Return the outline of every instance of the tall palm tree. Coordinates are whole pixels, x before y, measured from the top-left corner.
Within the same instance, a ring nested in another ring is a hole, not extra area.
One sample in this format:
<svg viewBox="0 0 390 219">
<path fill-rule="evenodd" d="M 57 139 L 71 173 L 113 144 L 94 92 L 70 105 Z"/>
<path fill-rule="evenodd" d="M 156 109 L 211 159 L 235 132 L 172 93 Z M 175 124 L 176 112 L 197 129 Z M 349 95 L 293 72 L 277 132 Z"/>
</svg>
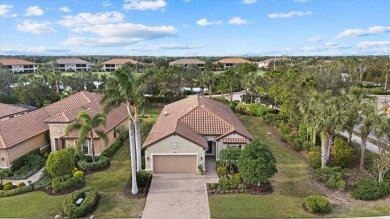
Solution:
<svg viewBox="0 0 390 219">
<path fill-rule="evenodd" d="M 130 154 L 131 158 L 132 178 L 132 193 L 137 195 L 138 191 L 136 177 L 136 170 L 140 171 L 142 169 L 141 164 L 141 140 L 140 127 L 139 112 L 140 108 L 144 102 L 144 92 L 146 88 L 145 80 L 152 71 L 139 75 L 135 74 L 128 66 L 125 65 L 114 71 L 111 76 L 104 91 L 103 92 L 104 94 L 100 101 L 103 106 L 103 111 L 106 113 L 125 104 L 127 108 L 129 124 Z"/>
<path fill-rule="evenodd" d="M 94 136 L 98 136 L 99 138 L 103 139 L 105 144 L 108 145 L 108 139 L 106 133 L 100 128 L 106 125 L 106 116 L 98 112 L 95 116 L 91 117 L 87 111 L 78 113 L 76 121 L 68 125 L 66 129 L 66 133 L 67 135 L 74 130 L 78 130 L 78 137 L 76 143 L 76 150 L 80 155 L 81 146 L 85 140 L 89 138 L 92 152 L 92 161 L 95 162 L 95 151 L 93 142 Z"/>
<path fill-rule="evenodd" d="M 56 83 L 56 91 L 59 96 L 60 93 L 59 82 L 63 79 L 62 74 L 62 72 L 60 71 L 55 71 L 51 73 L 50 72 L 49 79 Z"/>
</svg>

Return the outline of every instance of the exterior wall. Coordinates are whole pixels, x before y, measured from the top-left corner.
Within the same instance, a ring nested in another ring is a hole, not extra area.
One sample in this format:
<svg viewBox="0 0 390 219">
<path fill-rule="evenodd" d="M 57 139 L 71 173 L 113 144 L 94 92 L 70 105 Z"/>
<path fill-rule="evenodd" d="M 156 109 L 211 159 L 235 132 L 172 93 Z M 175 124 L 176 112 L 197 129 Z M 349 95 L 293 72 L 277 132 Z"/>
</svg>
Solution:
<svg viewBox="0 0 390 219">
<path fill-rule="evenodd" d="M 60 65 L 64 65 L 64 67 L 58 66 L 54 69 L 62 71 L 72 70 L 75 71 L 80 71 L 84 70 L 85 71 L 89 71 L 91 68 L 91 64 L 82 64 L 80 65 L 85 65 L 85 67 L 83 66 L 84 67 L 76 66 L 79 64 L 62 64 Z"/>
<path fill-rule="evenodd" d="M 104 64 L 102 68 L 101 68 L 102 70 L 108 72 L 106 71 L 110 72 L 115 70 L 121 67 L 123 65 L 121 64 Z"/>
<path fill-rule="evenodd" d="M 13 73 L 18 73 L 23 72 L 27 73 L 29 72 L 33 72 L 35 73 L 38 69 L 38 65 L 34 64 L 32 65 L 8 65 L 7 68 Z"/>
<path fill-rule="evenodd" d="M 7 150 L 6 149 L 2 149 L 1 151 L 0 149 L 0 169 L 4 168 L 8 168 Z"/>
<path fill-rule="evenodd" d="M 205 152 L 203 148 L 196 144 L 176 135 L 177 136 L 172 135 L 150 146 L 145 149 L 145 170 L 150 171 L 152 171 L 152 159 L 153 154 L 189 154 L 189 153 L 193 154 L 197 154 L 197 166 L 201 165 L 205 168 Z M 178 143 L 176 149 L 172 148 L 172 139 L 176 139 Z"/>
<path fill-rule="evenodd" d="M 230 134 L 226 136 L 223 138 L 219 139 L 218 143 L 217 152 L 217 160 L 219 160 L 219 155 L 221 151 L 222 150 L 228 148 L 229 145 L 233 146 L 237 146 L 241 145 L 242 150 L 244 148 L 245 148 L 246 143 L 242 144 L 224 144 L 223 141 L 224 138 L 245 138 L 245 137 L 239 134 L 235 133 L 236 134 Z M 249 141 L 247 138 L 247 143 L 249 143 Z"/>
<path fill-rule="evenodd" d="M 42 148 L 46 146 L 48 144 L 46 140 L 45 133 L 45 132 L 42 133 L 9 149 L 3 151 L 0 156 L 6 155 L 4 156 L 7 168 L 8 166 L 12 164 L 12 161 L 33 150 L 37 148 Z M 3 168 L 3 166 L 4 160 L 1 164 Z M 4 155 L 4 151 L 6 152 Z M 0 158 L 2 160 L 3 157 Z"/>
<path fill-rule="evenodd" d="M 56 138 L 61 139 L 59 138 L 65 135 L 65 131 L 68 124 L 60 123 L 56 124 L 54 123 L 50 123 L 49 126 L 49 130 L 51 145 L 51 151 L 58 151 L 55 144 Z M 58 148 L 59 150 L 62 148 Z M 65 144 L 64 146 L 66 146 Z"/>
</svg>

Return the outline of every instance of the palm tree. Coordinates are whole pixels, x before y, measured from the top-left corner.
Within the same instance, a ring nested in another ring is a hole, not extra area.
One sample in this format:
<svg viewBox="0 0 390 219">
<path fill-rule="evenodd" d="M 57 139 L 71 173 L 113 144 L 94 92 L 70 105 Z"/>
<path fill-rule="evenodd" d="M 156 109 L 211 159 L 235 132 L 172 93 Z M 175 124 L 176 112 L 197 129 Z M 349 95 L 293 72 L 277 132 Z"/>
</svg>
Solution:
<svg viewBox="0 0 390 219">
<path fill-rule="evenodd" d="M 381 137 L 385 134 L 389 127 L 387 119 L 386 114 L 379 114 L 378 110 L 374 101 L 369 101 L 362 104 L 361 110 L 359 114 L 360 125 L 361 143 L 361 151 L 360 170 L 363 171 L 364 169 L 365 158 L 365 154 L 367 139 L 370 133 L 375 133 L 377 137 Z"/>
<path fill-rule="evenodd" d="M 55 81 L 56 85 L 56 91 L 58 95 L 60 94 L 59 87 L 59 83 L 62 79 L 62 72 L 60 71 L 55 71 L 51 73 L 50 74 L 49 76 L 50 80 Z"/>
<path fill-rule="evenodd" d="M 139 172 L 142 168 L 141 163 L 141 140 L 140 127 L 139 112 L 140 108 L 144 102 L 144 92 L 146 87 L 145 80 L 148 75 L 152 72 L 150 71 L 141 75 L 137 75 L 127 66 L 125 65 L 114 71 L 111 76 L 104 91 L 103 92 L 104 94 L 100 101 L 103 106 L 103 111 L 107 113 L 112 110 L 119 107 L 123 104 L 126 104 L 128 114 L 129 126 L 130 151 L 132 174 L 132 193 L 137 195 L 138 191 L 136 177 L 136 168 Z M 137 157 L 134 155 L 137 151 Z"/>
<path fill-rule="evenodd" d="M 108 144 L 108 139 L 106 133 L 100 128 L 106 125 L 106 116 L 98 112 L 95 116 L 91 117 L 87 111 L 78 113 L 76 121 L 68 125 L 66 129 L 66 133 L 67 135 L 74 130 L 78 130 L 78 137 L 76 143 L 76 150 L 79 155 L 82 147 L 81 146 L 86 139 L 90 138 L 90 143 L 92 151 L 92 161 L 95 162 L 95 151 L 93 142 L 94 136 L 98 136 L 99 138 L 103 139 L 106 145 Z"/>
</svg>

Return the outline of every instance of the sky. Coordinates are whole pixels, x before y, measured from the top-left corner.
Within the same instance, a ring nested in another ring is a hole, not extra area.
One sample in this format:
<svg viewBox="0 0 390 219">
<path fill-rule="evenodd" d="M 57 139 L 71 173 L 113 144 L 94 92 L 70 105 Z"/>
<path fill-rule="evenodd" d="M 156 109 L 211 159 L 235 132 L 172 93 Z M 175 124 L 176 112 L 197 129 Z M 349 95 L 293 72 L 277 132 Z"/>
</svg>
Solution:
<svg viewBox="0 0 390 219">
<path fill-rule="evenodd" d="M 0 55 L 106 55 L 143 56 L 301 56 L 324 55 L 328 56 L 351 55 L 390 55 L 390 0 L 385 0 L 0 0 Z"/>
</svg>

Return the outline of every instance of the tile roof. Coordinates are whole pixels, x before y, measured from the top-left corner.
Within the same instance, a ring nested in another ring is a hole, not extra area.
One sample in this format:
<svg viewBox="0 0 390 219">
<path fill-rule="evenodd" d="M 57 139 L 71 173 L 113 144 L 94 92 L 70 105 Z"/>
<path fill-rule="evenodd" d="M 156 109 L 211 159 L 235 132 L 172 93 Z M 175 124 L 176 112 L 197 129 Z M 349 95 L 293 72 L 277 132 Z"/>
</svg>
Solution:
<svg viewBox="0 0 390 219">
<path fill-rule="evenodd" d="M 36 65 L 36 63 L 31 62 L 20 59 L 0 59 L 0 64 L 5 65 Z"/>
<path fill-rule="evenodd" d="M 240 144 L 244 144 L 248 141 L 244 138 L 224 138 L 223 141 L 223 143 Z"/>
<path fill-rule="evenodd" d="M 224 136 L 230 133 L 236 132 L 249 139 L 253 139 L 250 133 L 245 128 L 240 121 L 229 107 L 216 101 L 198 95 L 194 95 L 165 106 L 162 112 L 159 116 L 156 122 L 144 143 L 143 148 L 147 147 L 173 134 L 177 134 L 207 149 L 207 141 L 202 135 Z"/>
<path fill-rule="evenodd" d="M 57 59 L 56 62 L 58 64 L 93 64 L 91 63 L 86 61 L 78 58 L 59 58 L 61 59 Z"/>
<path fill-rule="evenodd" d="M 20 113 L 28 111 L 28 109 L 23 107 L 12 105 L 8 104 L 0 103 L 0 118 L 7 117 L 11 115 Z"/>
<path fill-rule="evenodd" d="M 250 62 L 250 61 L 240 58 L 224 58 L 226 59 L 222 59 L 218 61 L 217 62 L 225 64 L 225 63 L 229 63 L 238 64 L 243 63 Z"/>
<path fill-rule="evenodd" d="M 126 63 L 136 64 L 141 62 L 139 62 L 133 59 L 127 59 L 115 58 L 117 59 L 112 59 L 101 63 L 102 65 L 109 64 L 115 64 L 122 65 Z"/>
<path fill-rule="evenodd" d="M 205 64 L 205 61 L 204 61 L 197 59 L 179 59 L 175 61 L 169 63 L 169 65 L 192 65 L 201 64 Z"/>
<path fill-rule="evenodd" d="M 48 123 L 65 123 L 72 122 L 76 117 L 78 112 L 90 110 L 93 114 L 101 110 L 98 99 L 99 100 L 100 96 L 86 91 L 82 91 L 61 100 L 50 105 L 26 114 L 17 117 L 13 119 L 1 122 L 0 129 L 0 149 L 10 148 L 39 134 L 48 130 Z M 110 112 L 107 116 L 107 123 L 104 131 L 108 131 L 112 129 L 117 125 L 127 119 L 127 110 L 125 106 L 123 106 Z"/>
</svg>

